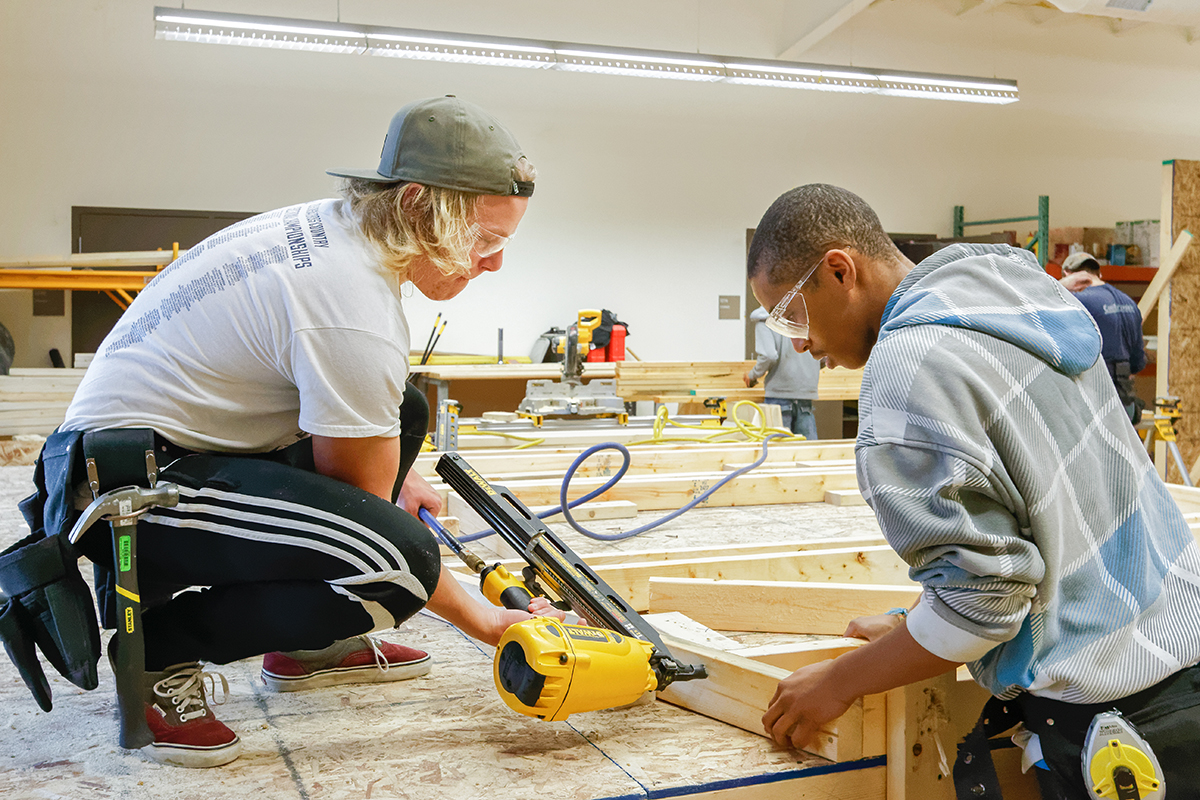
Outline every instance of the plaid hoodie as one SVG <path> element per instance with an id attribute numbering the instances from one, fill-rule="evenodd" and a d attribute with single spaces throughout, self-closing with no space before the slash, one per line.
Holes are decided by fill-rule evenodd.
<path id="1" fill-rule="evenodd" d="M 919 605 L 908 616 L 908 628 L 918 643 L 942 658 L 969 663 L 974 678 L 994 694 L 1007 699 L 1022 691 L 1075 703 L 1105 702 L 1137 692 L 1200 660 L 1200 549 L 1125 414 L 1100 355 L 1101 340 L 1091 316 L 1023 250 L 995 245 L 952 245 L 923 261 L 904 278 L 885 307 L 878 339 L 864 370 L 856 451 L 859 484 L 887 539 L 924 589 Z"/>

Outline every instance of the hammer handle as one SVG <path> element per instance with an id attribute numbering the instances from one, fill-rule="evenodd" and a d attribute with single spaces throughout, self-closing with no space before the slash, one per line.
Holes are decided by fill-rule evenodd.
<path id="1" fill-rule="evenodd" d="M 154 738 L 147 724 L 145 716 L 144 681 L 145 665 L 140 596 L 137 577 L 136 518 L 114 518 L 112 522 L 117 613 L 117 634 L 118 642 L 115 669 L 120 745 L 127 749 L 139 749 L 153 742 Z"/>

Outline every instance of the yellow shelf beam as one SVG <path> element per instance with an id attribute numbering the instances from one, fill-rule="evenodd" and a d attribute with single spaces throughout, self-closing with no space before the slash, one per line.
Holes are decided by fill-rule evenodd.
<path id="1" fill-rule="evenodd" d="M 136 271 L 114 270 L 97 271 L 82 269 L 56 270 L 52 269 L 10 269 L 0 268 L 0 289 L 56 289 L 136 292 L 142 290 L 158 271 Z"/>

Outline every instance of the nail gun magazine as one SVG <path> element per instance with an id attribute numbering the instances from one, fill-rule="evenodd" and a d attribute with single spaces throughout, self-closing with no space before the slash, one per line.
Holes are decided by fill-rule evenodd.
<path id="1" fill-rule="evenodd" d="M 497 687 L 508 705 L 521 713 L 546 719 L 563 719 L 570 713 L 627 704 L 645 692 L 661 690 L 671 683 L 708 677 L 704 666 L 686 663 L 674 657 L 655 629 L 634 610 L 567 545 L 505 487 L 491 485 L 456 452 L 443 453 L 434 470 L 529 565 L 523 571 L 524 583 L 531 595 L 558 599 L 592 626 L 568 625 L 540 617 L 513 626 L 498 647 L 495 668 Z M 613 695 L 614 687 L 623 683 L 626 687 Z"/>

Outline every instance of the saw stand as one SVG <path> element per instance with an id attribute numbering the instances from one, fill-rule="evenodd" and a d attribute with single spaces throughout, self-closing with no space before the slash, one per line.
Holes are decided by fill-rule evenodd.
<path id="1" fill-rule="evenodd" d="M 1177 443 L 1175 422 L 1182 417 L 1180 397 L 1166 396 L 1155 398 L 1155 413 L 1152 427 L 1146 430 L 1144 443 L 1148 451 L 1152 453 L 1154 441 L 1159 438 L 1165 443 L 1185 484 L 1190 487 L 1195 486 L 1183 459 Z"/>

